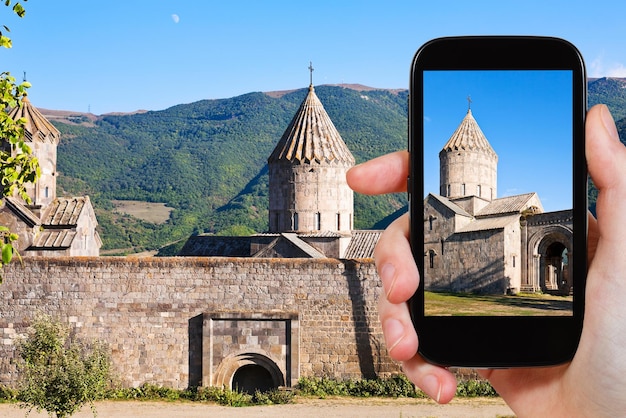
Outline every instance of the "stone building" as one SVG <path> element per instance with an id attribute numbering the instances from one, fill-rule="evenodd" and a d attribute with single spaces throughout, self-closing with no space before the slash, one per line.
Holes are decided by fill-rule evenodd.
<path id="1" fill-rule="evenodd" d="M 266 258 L 372 258 L 373 250 L 381 231 L 353 231 L 354 198 L 346 180 L 346 173 L 356 163 L 354 158 L 317 96 L 311 82 L 307 95 L 268 159 L 269 183 L 269 232 L 248 237 L 224 237 L 206 234 L 190 237 L 179 254 L 183 256 L 228 256 Z"/>
<path id="2" fill-rule="evenodd" d="M 30 145 L 33 155 L 39 160 L 41 176 L 35 183 L 27 185 L 27 193 L 32 201 L 28 204 L 18 196 L 4 196 L 0 205 L 0 224 L 9 227 L 11 231 L 18 233 L 19 238 L 15 246 L 21 255 L 54 256 L 98 256 L 102 243 L 96 230 L 97 222 L 94 210 L 88 196 L 70 197 L 58 197 L 56 181 L 57 177 L 57 149 L 60 138 L 60 133 L 53 124 L 48 121 L 36 107 L 31 104 L 28 98 L 24 98 L 22 105 L 11 110 L 9 114 L 14 120 L 23 118 L 27 121 L 24 130 L 24 140 Z M 8 151 L 9 144 L 5 142 L 2 147 Z"/>
<path id="3" fill-rule="evenodd" d="M 532 192 L 513 196 L 497 198 L 497 169 L 498 157 L 474 118 L 469 109 L 466 115 L 440 152 L 440 194 L 429 193 L 424 199 L 424 261 L 425 289 L 435 291 L 468 292 L 497 294 L 514 293 L 522 291 L 545 291 L 569 294 L 571 287 L 570 261 L 572 256 L 572 210 L 545 213 L 538 195 Z"/>

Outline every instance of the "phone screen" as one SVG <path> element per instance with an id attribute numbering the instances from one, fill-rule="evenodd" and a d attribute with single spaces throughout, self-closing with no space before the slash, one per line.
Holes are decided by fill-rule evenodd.
<path id="1" fill-rule="evenodd" d="M 576 256 L 573 252 L 573 169 L 572 70 L 436 70 L 423 72 L 423 169 L 424 211 L 424 315 L 429 316 L 565 316 L 573 314 L 573 270 Z"/>
<path id="2" fill-rule="evenodd" d="M 411 69 L 409 108 L 409 136 L 410 172 L 408 183 L 410 210 L 410 244 L 420 277 L 418 289 L 408 303 L 419 341 L 419 353 L 430 362 L 447 366 L 476 367 L 521 367 L 557 364 L 572 359 L 582 330 L 586 273 L 587 205 L 587 173 L 584 152 L 584 117 L 586 109 L 586 77 L 581 55 L 572 44 L 554 37 L 443 37 L 424 44 L 415 55 Z"/>

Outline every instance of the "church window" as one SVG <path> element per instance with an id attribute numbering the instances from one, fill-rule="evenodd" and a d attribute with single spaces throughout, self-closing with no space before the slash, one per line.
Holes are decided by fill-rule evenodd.
<path id="1" fill-rule="evenodd" d="M 428 255 L 429 253 L 429 266 L 430 268 L 434 268 L 434 259 L 436 254 L 435 253 L 433 250 L 429 250 Z"/>
<path id="2" fill-rule="evenodd" d="M 441 253 L 443 256 L 444 252 L 444 239 L 442 238 L 440 239 L 441 249 Z"/>
<path id="3" fill-rule="evenodd" d="M 512 257 L 512 267 L 514 267 L 515 269 L 516 265 L 516 257 L 514 254 Z"/>
<path id="4" fill-rule="evenodd" d="M 315 219 L 314 217 L 315 226 L 315 230 L 321 230 L 321 215 L 318 211 L 318 213 L 315 213 Z"/>
<path id="5" fill-rule="evenodd" d="M 467 185 L 463 184 L 461 186 L 461 195 L 464 196 L 465 196 L 466 192 L 466 186 Z"/>
<path id="6" fill-rule="evenodd" d="M 340 213 L 337 213 L 336 216 L 336 226 L 335 224 L 336 230 L 340 230 L 341 225 L 340 222 Z"/>
<path id="7" fill-rule="evenodd" d="M 44 195 L 46 199 L 47 198 L 49 197 L 49 188 L 50 187 L 46 186 L 44 191 Z"/>
<path id="8" fill-rule="evenodd" d="M 299 228 L 299 224 L 298 213 L 294 213 L 292 216 L 292 230 L 296 230 L 296 232 Z"/>
<path id="9" fill-rule="evenodd" d="M 447 186 L 446 197 L 450 197 L 451 193 L 451 186 L 449 183 Z"/>
<path id="10" fill-rule="evenodd" d="M 480 197 L 481 195 L 481 185 L 477 185 L 477 196 Z"/>

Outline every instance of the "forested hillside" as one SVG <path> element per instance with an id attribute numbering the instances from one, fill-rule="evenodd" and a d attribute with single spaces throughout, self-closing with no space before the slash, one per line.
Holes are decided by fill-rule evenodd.
<path id="1" fill-rule="evenodd" d="M 306 88 L 283 94 L 252 93 L 228 99 L 208 100 L 175 106 L 165 110 L 128 115 L 104 115 L 93 121 L 77 115 L 54 120 L 62 135 L 58 155 L 59 185 L 62 194 L 90 194 L 96 208 L 104 250 L 117 249 L 122 253 L 157 249 L 168 243 L 185 239 L 192 233 L 209 232 L 225 234 L 247 234 L 267 230 L 268 180 L 266 160 L 306 95 Z M 391 151 L 406 148 L 407 91 L 369 90 L 362 91 L 334 86 L 318 86 L 316 92 L 358 163 Z M 371 197 L 356 194 L 355 199 L 355 228 L 384 228 L 407 203 L 404 195 Z M 589 105 L 607 103 L 615 116 L 622 138 L 626 138 L 626 83 L 625 79 L 603 78 L 589 81 Z M 156 224 L 114 211 L 112 200 L 135 200 L 166 203 L 173 210 L 167 223 Z M 594 209 L 597 192 L 592 184 L 590 188 L 590 206 Z"/>
<path id="2" fill-rule="evenodd" d="M 252 93 L 228 99 L 200 101 L 163 110 L 124 116 L 103 116 L 94 123 L 80 125 L 54 122 L 63 134 L 58 153 L 59 187 L 66 194 L 90 194 L 96 208 L 105 249 L 123 249 L 127 252 L 155 249 L 198 232 L 231 233 L 261 232 L 267 230 L 268 182 L 266 161 L 306 94 L 306 88 L 276 97 L 261 93 Z M 340 87 L 318 86 L 316 92 L 358 163 L 396 149 L 406 148 L 406 115 L 407 92 L 359 91 Z M 377 223 L 406 204 L 404 196 L 367 197 L 358 195 L 355 199 L 355 228 L 381 227 Z M 158 225 L 114 212 L 111 199 L 163 202 L 174 209 L 167 223 Z M 74 116 L 72 122 L 81 121 Z"/>

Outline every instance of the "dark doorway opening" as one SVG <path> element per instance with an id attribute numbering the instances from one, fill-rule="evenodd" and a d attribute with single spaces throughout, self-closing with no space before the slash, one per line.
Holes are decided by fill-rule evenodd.
<path id="1" fill-rule="evenodd" d="M 240 367 L 233 376 L 232 383 L 232 390 L 253 395 L 256 391 L 267 392 L 277 388 L 271 373 L 263 367 L 255 364 L 251 364 Z"/>
<path id="2" fill-rule="evenodd" d="M 542 290 L 549 292 L 557 292 L 561 291 L 567 286 L 568 282 L 567 265 L 568 267 L 568 254 L 566 246 L 559 242 L 553 242 L 546 250 L 544 261 L 544 268 L 542 280 Z"/>

